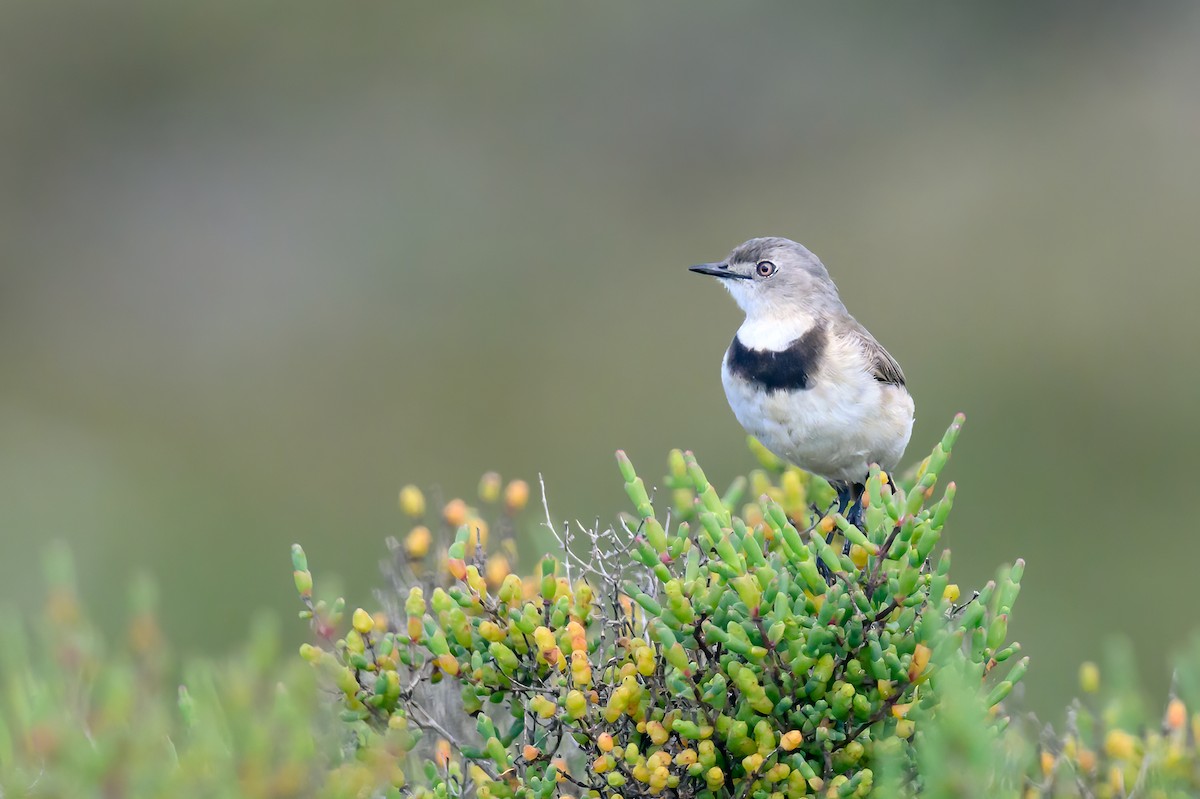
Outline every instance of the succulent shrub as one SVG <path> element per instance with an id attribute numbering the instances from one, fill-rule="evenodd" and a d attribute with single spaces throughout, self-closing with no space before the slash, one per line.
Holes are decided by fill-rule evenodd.
<path id="1" fill-rule="evenodd" d="M 155 592 L 149 580 L 136 580 L 131 587 L 131 613 L 123 640 L 108 642 L 88 617 L 88 603 L 77 596 L 71 560 L 64 548 L 53 548 L 48 559 L 49 591 L 42 609 L 27 621 L 8 608 L 0 613 L 0 797 L 216 797 L 348 799 L 382 794 L 397 781 L 398 754 L 378 741 L 359 740 L 347 748 L 347 730 L 332 711 L 311 669 L 290 654 L 282 657 L 277 619 L 258 617 L 246 647 L 225 659 L 192 659 L 176 665 L 155 612 Z"/>
<path id="2" fill-rule="evenodd" d="M 976 596 L 958 598 L 933 540 L 945 520 L 951 486 L 936 501 L 931 492 L 958 427 L 911 477 L 872 476 L 867 529 L 861 536 L 824 512 L 828 488 L 764 456 L 764 467 L 718 497 L 689 456 L 673 452 L 661 492 L 647 489 L 623 458 L 620 464 L 636 510 L 611 529 L 551 526 L 558 542 L 529 579 L 517 579 L 512 534 L 528 500 L 529 486 L 484 475 L 477 509 L 460 500 L 434 502 L 409 486 L 399 500 L 414 526 L 402 540 L 391 542 L 390 579 L 374 613 L 315 598 L 303 551 L 295 551 L 296 579 L 317 637 L 302 652 L 318 669 L 282 653 L 270 619 L 254 623 L 249 645 L 228 658 L 176 661 L 155 614 L 152 584 L 134 581 L 129 624 L 120 641 L 104 640 L 74 588 L 70 559 L 60 547 L 50 551 L 48 596 L 42 610 L 25 618 L 10 609 L 0 610 L 0 797 L 231 796 L 251 799 L 499 796 L 830 797 L 1181 799 L 1200 795 L 1200 637 L 1179 655 L 1165 712 L 1150 711 L 1140 695 L 1129 646 L 1114 645 L 1103 669 L 1086 662 L 1080 670 L 1081 699 L 1071 705 L 1060 733 L 1011 708 L 1012 648 L 1000 641 L 1021 569 L 1011 567 Z M 803 564 L 817 561 L 817 580 Z"/>
<path id="3" fill-rule="evenodd" d="M 945 700 L 941 682 L 972 686 L 985 712 L 983 726 L 999 731 L 1008 723 L 1001 705 L 1027 667 L 1007 638 L 1007 617 L 1018 594 L 1023 565 L 1019 560 L 976 594 L 964 599 L 949 578 L 950 554 L 937 548 L 956 492 L 952 482 L 935 498 L 937 482 L 961 426 L 961 416 L 915 472 L 905 479 L 872 470 L 865 494 L 865 530 L 850 525 L 830 507 L 828 486 L 760 451 L 764 466 L 719 494 L 690 453 L 671 452 L 665 502 L 653 495 L 622 452 L 617 461 L 635 512 L 612 529 L 561 527 L 546 519 L 558 545 L 525 580 L 508 570 L 508 553 L 488 551 L 479 512 L 451 502 L 443 514 L 457 529 L 441 564 L 426 570 L 445 579 L 409 587 L 391 613 L 355 610 L 350 630 L 335 639 L 336 609 L 311 601 L 311 577 L 301 549 L 294 550 L 297 583 L 329 648 L 307 647 L 304 655 L 330 673 L 343 693 L 347 714 L 381 731 L 401 732 L 409 751 L 431 730 L 440 742 L 419 792 L 489 797 L 613 796 L 868 796 L 881 766 L 904 786 L 916 780 L 922 727 Z M 437 718 L 421 690 L 446 680 L 456 686 L 460 712 L 474 719 L 468 730 Z M 420 524 L 401 547 L 410 562 L 439 557 Z M 409 487 L 401 502 L 419 512 L 418 493 Z"/>

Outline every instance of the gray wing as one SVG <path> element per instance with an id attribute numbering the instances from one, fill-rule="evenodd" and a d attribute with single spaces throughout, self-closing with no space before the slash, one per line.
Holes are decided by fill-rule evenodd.
<path id="1" fill-rule="evenodd" d="M 902 386 L 906 385 L 905 377 L 899 364 L 860 323 L 850 319 L 850 323 L 842 333 L 844 337 L 858 346 L 863 352 L 869 369 L 875 379 L 881 383 Z"/>

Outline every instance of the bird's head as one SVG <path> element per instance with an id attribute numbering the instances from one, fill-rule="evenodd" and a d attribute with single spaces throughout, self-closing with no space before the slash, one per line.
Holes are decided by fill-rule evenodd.
<path id="1" fill-rule="evenodd" d="M 799 310 L 823 310 L 840 305 L 837 290 L 826 269 L 817 257 L 801 244 L 785 238 L 766 237 L 752 239 L 736 247 L 724 261 L 691 266 L 691 271 L 719 278 L 748 317 L 793 313 Z"/>

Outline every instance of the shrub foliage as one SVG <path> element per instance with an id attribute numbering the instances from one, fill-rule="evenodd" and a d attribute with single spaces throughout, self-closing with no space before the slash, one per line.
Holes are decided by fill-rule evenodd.
<path id="1" fill-rule="evenodd" d="M 351 629 L 334 641 L 329 610 L 308 600 L 315 627 L 333 645 L 305 653 L 335 677 L 349 714 L 382 730 L 403 730 L 407 746 L 415 746 L 419 729 L 442 737 L 443 754 L 419 791 L 484 797 L 651 796 L 867 796 L 884 773 L 906 786 L 917 780 L 919 730 L 945 700 L 943 673 L 956 689 L 966 682 L 982 687 L 983 726 L 1005 727 L 1001 705 L 1027 666 L 1006 639 L 1008 616 L 1019 589 L 1020 561 L 960 605 L 959 589 L 949 581 L 949 554 L 937 548 L 956 491 L 952 484 L 935 500 L 935 486 L 962 423 L 959 417 L 915 474 L 903 481 L 873 470 L 866 491 L 865 531 L 824 510 L 829 488 L 763 454 L 764 466 L 720 495 L 690 453 L 671 453 L 666 508 L 660 511 L 627 457 L 617 456 L 635 514 L 613 529 L 560 527 L 547 520 L 559 547 L 525 580 L 492 559 L 478 512 L 469 509 L 443 559 L 444 584 L 408 587 L 399 616 L 355 610 Z M 469 730 L 436 718 L 418 688 L 445 679 L 457 685 L 461 712 L 475 719 Z M 401 551 L 427 559 L 426 527 L 420 524 Z M 296 575 L 303 595 L 312 583 L 302 551 L 296 548 Z"/>
<path id="2" fill-rule="evenodd" d="M 690 454 L 673 452 L 660 489 L 649 489 L 623 455 L 617 459 L 634 510 L 611 527 L 556 524 L 542 501 L 551 552 L 522 580 L 513 539 L 529 499 L 529 485 L 485 474 L 475 508 L 460 499 L 434 502 L 412 486 L 399 495 L 411 529 L 392 549 L 375 607 L 347 613 L 342 599 L 316 597 L 303 550 L 293 550 L 294 578 L 315 636 L 297 659 L 280 654 L 275 625 L 256 623 L 248 647 L 228 659 L 174 662 L 154 612 L 154 591 L 146 580 L 133 584 L 130 624 L 122 643 L 105 642 L 76 593 L 67 552 L 56 548 L 48 559 L 50 590 L 43 610 L 26 621 L 11 611 L 0 614 L 0 797 L 135 797 L 188 796 L 434 799 L 693 797 L 704 799 L 843 797 L 1172 799 L 1200 795 L 1200 638 L 1178 660 L 1165 714 L 1150 713 L 1139 695 L 1128 646 L 1114 646 L 1104 671 L 1086 663 L 1062 733 L 1014 711 L 1010 693 L 1027 666 L 1005 634 L 1023 570 L 1020 561 L 966 597 L 949 580 L 949 555 L 938 546 L 954 497 L 953 483 L 934 495 L 962 419 L 957 419 L 933 453 L 910 476 L 870 475 L 864 531 L 831 512 L 829 488 L 759 451 L 763 466 L 718 494 Z"/>

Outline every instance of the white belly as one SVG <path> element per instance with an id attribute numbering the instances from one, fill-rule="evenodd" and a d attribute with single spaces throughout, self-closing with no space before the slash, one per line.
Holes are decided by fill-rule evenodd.
<path id="1" fill-rule="evenodd" d="M 730 406 L 741 425 L 772 452 L 805 470 L 832 481 L 863 482 L 871 463 L 877 463 L 887 471 L 896 467 L 910 438 L 914 411 L 913 400 L 904 388 L 881 383 L 860 372 L 854 375 L 830 375 L 815 381 L 811 388 L 791 391 L 765 391 L 753 384 L 732 375 L 723 363 L 722 380 Z"/>

